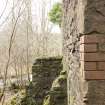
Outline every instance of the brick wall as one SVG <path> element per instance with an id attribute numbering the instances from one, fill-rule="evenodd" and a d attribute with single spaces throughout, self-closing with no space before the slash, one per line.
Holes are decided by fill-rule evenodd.
<path id="1" fill-rule="evenodd" d="M 80 44 L 81 42 L 80 47 L 80 52 L 81 58 L 80 56 L 81 64 L 81 65 L 85 71 L 83 71 L 85 75 L 85 79 L 88 80 L 98 80 L 96 79 L 100 80 L 105 79 L 105 35 L 100 35 L 95 34 L 91 35 L 85 35 L 81 37 Z"/>
<path id="2" fill-rule="evenodd" d="M 87 89 L 84 100 L 86 100 L 83 102 L 87 105 L 105 105 L 105 101 L 104 100 L 105 96 L 104 92 L 105 88 L 105 35 L 103 34 L 99 34 L 96 33 L 88 35 L 83 35 L 80 39 L 80 54 L 81 70 L 80 68 L 83 77 L 86 82 L 88 84 L 84 86 L 87 88 Z"/>

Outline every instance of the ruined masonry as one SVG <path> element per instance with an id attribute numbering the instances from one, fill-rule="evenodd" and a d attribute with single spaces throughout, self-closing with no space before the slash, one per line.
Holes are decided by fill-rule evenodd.
<path id="1" fill-rule="evenodd" d="M 68 84 L 68 105 L 105 105 L 105 0 L 63 0 L 63 7 L 64 11 L 63 18 L 63 22 L 64 48 L 64 67 L 67 71 L 68 76 L 67 80 Z"/>
<path id="2" fill-rule="evenodd" d="M 37 58 L 34 63 L 32 67 L 32 82 L 27 86 L 25 90 L 23 90 L 20 92 L 16 93 L 6 104 L 7 105 L 67 105 L 67 72 L 63 70 L 62 57 L 49 57 L 45 58 Z"/>
<path id="3" fill-rule="evenodd" d="M 36 105 L 67 105 L 67 85 L 66 81 L 67 81 L 66 71 L 63 71 L 62 58 L 63 57 L 53 57 L 49 58 L 39 58 L 35 60 L 35 62 L 32 67 L 32 75 L 33 73 L 32 81 L 32 85 L 28 91 L 28 92 L 35 101 L 36 103 Z"/>

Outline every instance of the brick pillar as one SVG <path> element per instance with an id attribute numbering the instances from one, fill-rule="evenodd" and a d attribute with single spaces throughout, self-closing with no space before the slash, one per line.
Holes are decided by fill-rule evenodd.
<path id="1" fill-rule="evenodd" d="M 87 93 L 85 97 L 85 101 L 86 105 L 105 105 L 105 100 L 104 102 L 105 94 L 105 35 L 99 34 L 93 33 L 95 34 L 87 35 L 83 35 L 80 39 L 80 57 L 81 65 L 82 75 L 86 81 L 88 85 L 87 84 L 88 91 L 87 89 Z"/>
<path id="2" fill-rule="evenodd" d="M 84 69 L 85 79 L 88 80 L 105 80 L 105 35 L 102 35 L 94 34 L 92 35 L 86 35 L 81 37 L 80 44 L 81 42 L 80 47 L 80 52 L 81 58 L 80 56 L 81 64 L 82 68 Z"/>
<path id="3" fill-rule="evenodd" d="M 80 56 L 81 66 L 82 74 L 84 78 L 85 81 L 86 79 L 87 87 L 87 91 L 85 97 L 85 102 L 83 102 L 87 105 L 105 105 L 105 8 L 104 3 L 105 5 L 105 0 L 86 0 L 85 6 L 84 17 L 84 31 L 82 35 L 83 35 L 80 39 Z"/>
<path id="4" fill-rule="evenodd" d="M 105 105 L 105 0 L 63 0 L 63 10 L 64 12 L 63 17 L 63 21 L 64 49 L 64 69 L 67 70 L 68 76 L 67 82 L 68 86 L 68 105 L 85 105 L 83 104 L 90 105 Z"/>

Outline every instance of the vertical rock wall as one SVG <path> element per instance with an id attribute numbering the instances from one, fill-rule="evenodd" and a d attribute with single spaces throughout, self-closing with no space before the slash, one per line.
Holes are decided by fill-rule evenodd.
<path id="1" fill-rule="evenodd" d="M 68 87 L 67 85 L 68 91 L 68 105 L 83 105 L 83 99 L 82 82 L 82 78 L 80 70 L 80 59 L 79 48 L 80 44 L 79 42 L 80 38 L 80 34 L 83 30 L 84 26 L 83 28 L 83 23 L 84 15 L 83 17 L 84 13 L 83 15 L 84 11 L 84 8 L 82 0 L 63 0 L 63 7 L 64 11 L 62 12 L 64 12 L 63 19 L 63 33 L 64 37 L 63 35 L 64 43 L 63 42 L 64 46 L 64 70 L 67 70 L 68 77 L 67 82 L 68 80 Z"/>

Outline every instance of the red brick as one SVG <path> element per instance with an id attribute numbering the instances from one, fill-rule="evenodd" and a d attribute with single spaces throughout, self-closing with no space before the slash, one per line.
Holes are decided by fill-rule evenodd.
<path id="1" fill-rule="evenodd" d="M 105 53 L 81 53 L 80 60 L 85 61 L 94 61 L 92 62 L 99 61 L 105 61 Z"/>
<path id="2" fill-rule="evenodd" d="M 98 50 L 101 52 L 105 52 L 105 41 L 104 43 L 100 42 L 98 45 Z"/>
<path id="3" fill-rule="evenodd" d="M 98 51 L 97 46 L 97 44 L 81 44 L 80 47 L 80 52 L 97 52 Z"/>
<path id="4" fill-rule="evenodd" d="M 105 62 L 98 62 L 98 69 L 100 70 L 104 70 L 105 72 Z"/>
<path id="5" fill-rule="evenodd" d="M 105 35 L 98 35 L 98 42 L 101 43 L 105 43 Z"/>
<path id="6" fill-rule="evenodd" d="M 101 43 L 99 42 L 104 43 L 105 43 L 105 35 L 101 35 L 95 34 L 97 35 L 85 35 L 80 38 L 80 43 L 86 43 L 84 44 L 89 43 L 87 44 L 92 43 Z"/>
<path id="7" fill-rule="evenodd" d="M 80 38 L 80 43 L 86 43 L 84 44 L 88 43 L 86 44 L 91 43 L 98 43 L 99 41 L 98 37 L 95 35 L 85 35 Z"/>
<path id="8" fill-rule="evenodd" d="M 97 70 L 97 63 L 95 62 L 84 62 L 84 68 L 85 72 L 87 70 Z"/>
<path id="9" fill-rule="evenodd" d="M 85 79 L 88 80 L 105 80 L 105 71 L 85 71 Z"/>

